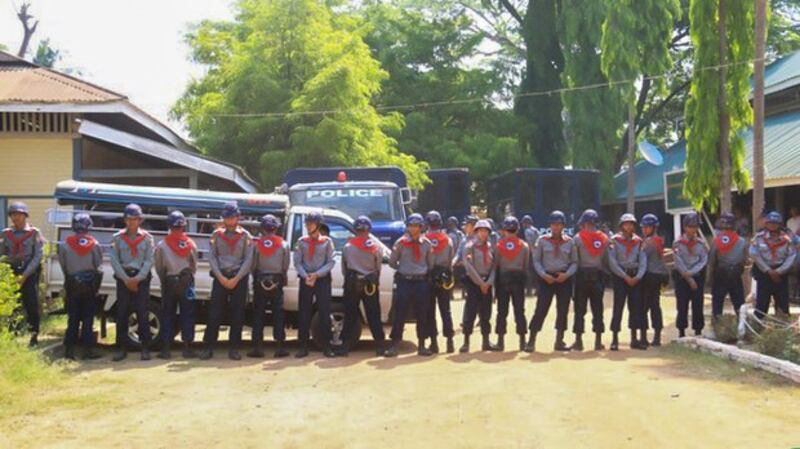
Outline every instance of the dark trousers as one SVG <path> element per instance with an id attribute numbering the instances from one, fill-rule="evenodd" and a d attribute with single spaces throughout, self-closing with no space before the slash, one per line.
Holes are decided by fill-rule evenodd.
<path id="1" fill-rule="evenodd" d="M 513 307 L 517 335 L 525 335 L 527 332 L 527 321 L 525 317 L 525 285 L 524 281 L 519 283 L 506 283 L 501 280 L 498 282 L 496 291 L 497 305 L 497 314 L 495 330 L 498 335 L 505 335 L 507 332 L 507 317 L 509 313 L 509 304 L 511 303 Z"/>
<path id="2" fill-rule="evenodd" d="M 659 330 L 663 329 L 663 316 L 660 301 L 660 295 L 662 286 L 665 282 L 666 274 L 646 273 L 641 282 L 641 294 L 644 307 L 643 316 L 643 321 L 644 329 L 648 329 L 648 313 L 653 330 Z"/>
<path id="3" fill-rule="evenodd" d="M 465 307 L 465 313 L 463 330 L 463 334 L 467 336 L 471 335 L 473 331 L 476 315 L 480 320 L 480 328 L 482 336 L 488 336 L 491 331 L 492 298 L 493 297 L 491 288 L 485 295 L 481 290 L 480 287 L 470 280 L 466 283 L 467 293 L 467 297 Z"/>
<path id="4" fill-rule="evenodd" d="M 428 312 L 428 336 L 434 338 L 438 336 L 438 325 L 436 317 L 437 302 L 438 304 L 439 313 L 442 319 L 442 332 L 445 337 L 450 338 L 454 337 L 454 331 L 451 310 L 452 290 L 447 290 L 438 286 L 432 285 L 430 289 L 431 290 Z"/>
<path id="5" fill-rule="evenodd" d="M 38 286 L 40 274 L 38 269 L 24 281 L 19 289 L 21 305 L 25 312 L 27 325 L 29 332 L 38 334 L 40 330 L 40 317 L 38 297 Z"/>
<path id="6" fill-rule="evenodd" d="M 566 331 L 568 324 L 568 311 L 573 289 L 573 282 L 571 278 L 562 283 L 557 283 L 549 284 L 540 278 L 537 294 L 537 301 L 533 317 L 530 323 L 530 330 L 535 333 L 540 332 L 543 327 L 543 323 L 549 311 L 554 294 L 556 297 L 556 318 L 555 329 L 559 331 Z"/>
<path id="7" fill-rule="evenodd" d="M 150 297 L 150 277 L 138 283 L 138 290 L 135 292 L 130 291 L 126 286 L 124 282 L 117 280 L 117 296 L 115 320 L 116 322 L 116 345 L 120 348 L 127 344 L 126 338 L 129 331 L 129 326 L 128 319 L 130 312 L 135 312 L 138 324 L 138 330 L 139 340 L 143 347 L 149 346 L 151 339 L 148 304 Z"/>
<path id="8" fill-rule="evenodd" d="M 246 301 L 248 286 L 248 279 L 244 276 L 231 291 L 222 286 L 217 279 L 213 281 L 208 314 L 208 323 L 205 331 L 203 340 L 205 344 L 210 345 L 216 343 L 219 337 L 219 330 L 227 305 L 230 326 L 229 335 L 229 341 L 232 346 L 241 343 Z"/>
<path id="9" fill-rule="evenodd" d="M 254 304 L 252 328 L 252 342 L 263 343 L 264 335 L 265 315 L 268 303 L 272 314 L 273 328 L 273 339 L 277 342 L 284 342 L 286 337 L 285 330 L 285 319 L 284 304 L 283 287 L 277 287 L 273 290 L 267 292 L 262 290 L 259 286 L 254 286 Z"/>
<path id="10" fill-rule="evenodd" d="M 84 348 L 88 348 L 94 345 L 93 324 L 95 309 L 95 297 L 86 295 L 78 296 L 71 294 L 68 288 L 66 306 L 68 318 L 68 323 L 64 341 L 65 346 L 71 347 L 78 343 L 80 327 L 80 342 Z"/>
<path id="11" fill-rule="evenodd" d="M 332 339 L 331 308 L 331 276 L 326 276 L 317 279 L 313 287 L 306 286 L 304 279 L 300 278 L 299 301 L 299 326 L 298 338 L 303 343 L 308 343 L 310 336 L 310 330 L 313 313 L 313 305 L 316 300 L 319 317 L 320 334 L 322 338 L 324 348 L 328 348 Z"/>
<path id="12" fill-rule="evenodd" d="M 676 272 L 674 278 L 677 312 L 676 327 L 680 330 L 685 330 L 688 326 L 688 312 L 691 303 L 692 323 L 692 329 L 699 332 L 703 329 L 705 324 L 703 308 L 704 294 L 704 274 L 699 274 L 694 277 L 698 287 L 696 290 L 692 290 L 686 280 Z"/>
<path id="13" fill-rule="evenodd" d="M 176 321 L 179 319 L 181 328 L 181 340 L 185 343 L 190 343 L 194 341 L 195 337 L 194 304 L 194 300 L 188 299 L 186 289 L 182 289 L 177 285 L 172 285 L 168 282 L 164 289 L 164 297 L 162 298 L 161 321 L 162 326 L 161 341 L 167 346 L 171 345 L 174 341 Z M 178 306 L 180 309 L 180 315 L 178 318 Z"/>
<path id="14" fill-rule="evenodd" d="M 717 316 L 722 315 L 725 297 L 729 295 L 735 311 L 738 314 L 740 308 L 744 303 L 744 290 L 742 276 L 723 276 L 715 274 L 712 287 L 712 316 Z"/>
<path id="15" fill-rule="evenodd" d="M 576 274 L 575 285 L 574 308 L 574 317 L 573 332 L 577 334 L 584 334 L 584 320 L 587 310 L 587 303 L 591 306 L 592 318 L 592 331 L 596 333 L 602 333 L 605 329 L 603 316 L 604 312 L 603 299 L 605 285 L 603 279 L 603 273 L 598 270 L 579 270 Z"/>
<path id="16" fill-rule="evenodd" d="M 367 321 L 374 341 L 379 343 L 384 341 L 385 337 L 381 317 L 381 311 L 379 297 L 379 290 L 377 287 L 374 294 L 367 296 L 363 289 L 357 289 L 357 291 L 349 291 L 344 299 L 345 303 L 345 316 L 342 333 L 343 333 L 342 340 L 345 345 L 349 345 L 349 336 L 353 334 L 356 324 L 360 318 L 359 309 L 359 304 L 363 302 Z"/>
<path id="17" fill-rule="evenodd" d="M 755 269 L 755 273 L 757 281 L 756 302 L 756 314 L 760 317 L 768 313 L 770 302 L 774 297 L 776 314 L 779 310 L 787 315 L 789 312 L 788 284 L 787 275 L 782 275 L 779 282 L 774 282 L 769 275 L 760 272 Z"/>
<path id="18" fill-rule="evenodd" d="M 641 293 L 641 281 L 633 286 L 629 286 L 621 277 L 613 276 L 613 286 L 614 294 L 612 318 L 610 328 L 611 332 L 619 332 L 621 328 L 622 315 L 627 302 L 628 314 L 628 328 L 632 330 L 637 329 L 646 329 L 646 320 Z"/>
<path id="19" fill-rule="evenodd" d="M 409 307 L 413 305 L 416 315 L 416 333 L 418 340 L 424 340 L 427 336 L 428 313 L 430 298 L 430 282 L 424 279 L 416 280 L 405 279 L 398 277 L 397 282 L 397 289 L 394 298 L 392 322 L 392 327 L 390 338 L 395 342 L 402 341 L 403 337 L 404 327 Z"/>

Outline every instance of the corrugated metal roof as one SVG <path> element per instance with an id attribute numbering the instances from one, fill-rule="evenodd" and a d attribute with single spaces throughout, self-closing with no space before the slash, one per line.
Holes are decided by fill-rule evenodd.
<path id="1" fill-rule="evenodd" d="M 120 95 L 93 85 L 45 68 L 26 66 L 0 66 L 0 103 L 91 103 L 116 101 L 126 98 Z"/>
<path id="2" fill-rule="evenodd" d="M 764 150 L 765 180 L 767 184 L 780 185 L 780 181 L 789 178 L 800 178 L 800 110 L 768 117 L 765 121 Z M 682 140 L 663 152 L 665 163 L 661 166 L 655 166 L 644 161 L 638 162 L 635 167 L 636 198 L 641 199 L 663 196 L 663 173 L 684 168 L 686 155 L 686 143 Z M 623 171 L 614 177 L 614 202 L 625 201 L 627 193 L 627 171 Z M 744 165 L 748 171 L 752 171 L 752 130 L 748 130 L 745 136 L 746 152 Z"/>
<path id="3" fill-rule="evenodd" d="M 765 69 L 764 79 L 765 87 L 765 96 L 800 84 L 800 50 L 789 54 L 769 64 Z"/>

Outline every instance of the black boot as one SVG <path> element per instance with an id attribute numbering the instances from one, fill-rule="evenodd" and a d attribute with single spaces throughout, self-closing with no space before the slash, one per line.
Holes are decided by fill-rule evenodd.
<path id="1" fill-rule="evenodd" d="M 264 353 L 262 349 L 262 343 L 260 342 L 255 342 L 253 347 L 246 355 L 250 358 L 262 358 L 264 357 Z"/>
<path id="2" fill-rule="evenodd" d="M 281 358 L 289 356 L 289 352 L 285 349 L 284 345 L 284 341 L 278 341 L 276 350 L 274 353 L 274 358 Z"/>
<path id="3" fill-rule="evenodd" d="M 431 337 L 431 343 L 429 349 L 432 354 L 438 354 L 439 352 L 438 339 L 437 337 Z"/>
<path id="4" fill-rule="evenodd" d="M 236 350 L 232 349 L 230 350 L 229 351 L 228 356 L 230 360 L 237 361 L 241 360 L 241 356 L 239 352 Z"/>
<path id="5" fill-rule="evenodd" d="M 524 334 L 520 334 L 519 337 L 519 350 L 520 352 L 525 351 L 526 342 L 525 340 L 525 336 Z"/>
<path id="6" fill-rule="evenodd" d="M 97 353 L 93 347 L 88 347 L 83 350 L 82 359 L 85 360 L 96 360 L 102 357 L 99 353 Z"/>
<path id="7" fill-rule="evenodd" d="M 618 338 L 618 332 L 613 332 L 612 337 L 612 342 L 610 346 L 610 350 L 613 351 L 618 351 L 618 345 L 619 347 Z"/>
<path id="8" fill-rule="evenodd" d="M 185 359 L 189 359 L 196 358 L 197 354 L 193 351 L 191 347 L 191 343 L 187 342 L 186 341 L 183 345 L 182 357 Z"/>
<path id="9" fill-rule="evenodd" d="M 327 358 L 333 358 L 337 355 L 329 345 L 323 349 L 323 356 Z"/>
<path id="10" fill-rule="evenodd" d="M 454 345 L 453 337 L 448 337 L 447 340 L 447 345 L 446 350 L 447 348 L 447 353 L 453 353 L 455 352 Z"/>
<path id="11" fill-rule="evenodd" d="M 308 344 L 307 342 L 301 342 L 301 344 L 300 348 L 296 354 L 295 352 L 295 358 L 303 358 L 308 356 L 309 355 Z"/>
<path id="12" fill-rule="evenodd" d="M 572 346 L 571 345 L 571 350 L 579 352 L 583 351 L 584 348 L 582 340 L 582 334 L 576 332 L 575 336 L 575 340 Z"/>
<path id="13" fill-rule="evenodd" d="M 169 345 L 165 344 L 162 348 L 157 357 L 160 359 L 162 359 L 166 360 L 171 359 L 171 351 Z"/>
<path id="14" fill-rule="evenodd" d="M 384 346 L 384 342 L 382 341 L 376 341 L 376 346 L 375 353 L 376 357 L 381 357 L 385 355 L 386 348 Z"/>
<path id="15" fill-rule="evenodd" d="M 702 330 L 696 330 L 695 328 L 694 333 L 694 335 L 697 336 L 702 336 Z"/>
<path id="16" fill-rule="evenodd" d="M 660 347 L 661 345 L 661 329 L 655 329 L 654 333 L 654 337 L 652 341 L 651 346 L 656 347 Z"/>
<path id="17" fill-rule="evenodd" d="M 201 360 L 209 360 L 213 358 L 214 354 L 212 350 L 208 349 L 205 349 L 200 353 L 199 358 Z"/>
<path id="18" fill-rule="evenodd" d="M 490 339 L 488 334 L 482 336 L 482 351 L 487 351 L 496 352 L 501 351 L 500 347 L 496 345 L 491 344 Z"/>
<path id="19" fill-rule="evenodd" d="M 464 335 L 464 341 L 462 345 L 459 350 L 460 353 L 468 353 L 470 344 L 469 342 L 470 338 L 470 335 Z"/>
<path id="20" fill-rule="evenodd" d="M 113 363 L 114 362 L 119 362 L 126 359 L 127 357 L 127 351 L 124 349 L 119 349 L 114 355 L 112 358 Z"/>
<path id="21" fill-rule="evenodd" d="M 75 351 L 74 346 L 65 346 L 64 358 L 68 360 L 75 360 Z"/>
<path id="22" fill-rule="evenodd" d="M 569 351 L 570 349 L 566 344 L 564 341 L 564 331 L 560 330 L 557 330 L 556 340 L 554 344 L 554 350 L 557 351 Z"/>
<path id="23" fill-rule="evenodd" d="M 430 356 L 433 354 L 431 350 L 425 347 L 424 343 L 424 339 L 420 339 L 419 341 L 418 339 L 418 355 L 421 356 Z"/>
<path id="24" fill-rule="evenodd" d="M 536 340 L 536 332 L 531 332 L 527 343 L 524 348 L 525 352 L 531 353 L 535 352 Z"/>
<path id="25" fill-rule="evenodd" d="M 685 329 L 679 329 L 679 338 L 682 338 L 686 336 L 685 333 Z"/>
<path id="26" fill-rule="evenodd" d="M 605 347 L 602 343 L 602 333 L 596 331 L 595 335 L 595 339 L 594 350 L 598 351 L 603 349 L 604 351 Z"/>
<path id="27" fill-rule="evenodd" d="M 641 349 L 641 347 L 638 340 L 636 331 L 631 329 L 630 334 L 630 343 L 629 345 L 631 349 Z"/>
<path id="28" fill-rule="evenodd" d="M 143 361 L 147 361 L 151 360 L 151 355 L 149 349 L 145 348 L 141 349 L 140 358 Z"/>
<path id="29" fill-rule="evenodd" d="M 388 348 L 384 351 L 384 357 L 397 357 L 398 353 L 397 345 L 398 343 L 394 341 L 392 341 Z"/>
<path id="30" fill-rule="evenodd" d="M 38 346 L 38 334 L 37 332 L 33 332 L 31 335 L 29 342 L 29 348 L 34 348 Z"/>
<path id="31" fill-rule="evenodd" d="M 648 348 L 649 344 L 648 339 L 647 332 L 646 328 L 641 330 L 641 335 L 639 341 L 641 348 L 641 349 L 645 350 Z"/>
<path id="32" fill-rule="evenodd" d="M 496 350 L 501 352 L 504 351 L 504 334 L 499 334 L 498 337 L 497 344 L 494 346 L 497 348 Z"/>

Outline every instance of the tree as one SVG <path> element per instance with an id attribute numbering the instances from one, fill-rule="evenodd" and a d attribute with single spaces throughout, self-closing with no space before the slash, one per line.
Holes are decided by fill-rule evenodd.
<path id="1" fill-rule="evenodd" d="M 185 38 L 192 49 L 192 60 L 208 68 L 205 76 L 191 83 L 172 111 L 174 116 L 184 120 L 190 133 L 203 150 L 214 156 L 239 164 L 267 186 L 279 183 L 283 173 L 291 167 L 337 165 L 356 166 L 398 165 L 405 171 L 413 188 L 421 188 L 427 180 L 424 171 L 428 165 L 398 151 L 395 138 L 403 124 L 402 115 L 395 113 L 380 115 L 371 103 L 387 76 L 364 42 L 365 26 L 351 15 L 334 11 L 324 2 L 316 0 L 241 0 L 236 3 L 237 14 L 235 22 L 202 22 L 191 29 Z"/>
<path id="2" fill-rule="evenodd" d="M 31 24 L 31 20 L 35 17 L 29 13 L 30 3 L 26 1 L 20 5 L 17 15 L 23 28 L 23 38 L 21 42 L 20 47 L 17 53 L 17 57 L 24 58 L 26 54 L 32 37 L 38 26 L 38 20 Z"/>
<path id="3" fill-rule="evenodd" d="M 754 3 L 725 0 L 692 0 L 690 11 L 691 37 L 694 48 L 694 72 L 690 96 L 686 104 L 687 175 L 683 191 L 698 208 L 707 205 L 712 212 L 722 207 L 722 212 L 729 212 L 731 208 L 731 185 L 735 184 L 741 191 L 749 188 L 749 176 L 744 168 L 745 146 L 741 133 L 752 124 L 752 109 L 749 102 L 750 86 L 750 77 L 752 73 L 751 59 L 754 52 Z"/>
<path id="4" fill-rule="evenodd" d="M 44 67 L 53 68 L 57 62 L 61 60 L 61 51 L 51 46 L 49 37 L 40 41 L 37 47 L 33 60 L 34 63 Z"/>

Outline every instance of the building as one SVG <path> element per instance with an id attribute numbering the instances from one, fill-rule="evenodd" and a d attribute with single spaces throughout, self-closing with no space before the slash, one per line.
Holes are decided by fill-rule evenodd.
<path id="1" fill-rule="evenodd" d="M 165 125 L 135 106 L 123 95 L 63 73 L 36 65 L 4 52 L 0 52 L 0 200 L 0 209 L 4 221 L 9 201 L 23 200 L 31 207 L 31 221 L 37 226 L 45 226 L 47 209 L 53 206 L 52 196 L 56 183 L 65 179 L 155 186 L 178 187 L 241 192 L 256 192 L 260 188 L 241 168 L 205 156 Z"/>

